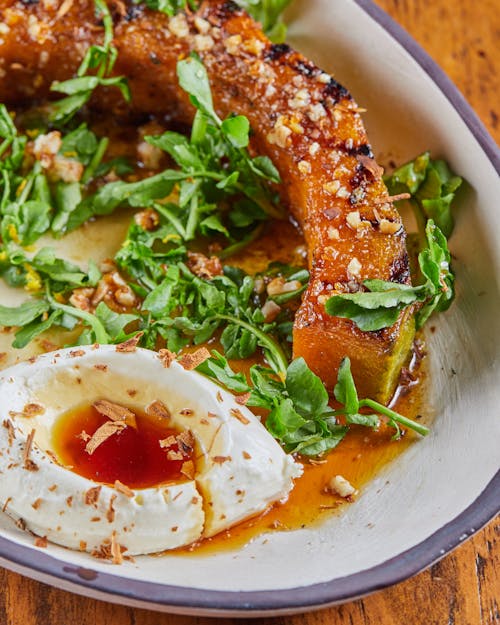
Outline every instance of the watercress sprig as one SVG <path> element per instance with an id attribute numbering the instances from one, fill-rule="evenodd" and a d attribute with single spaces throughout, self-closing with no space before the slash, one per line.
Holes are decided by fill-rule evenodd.
<path id="1" fill-rule="evenodd" d="M 359 399 L 351 372 L 349 359 L 345 358 L 341 364 L 334 393 L 340 407 L 332 409 L 328 394 L 320 378 L 313 373 L 302 358 L 295 359 L 288 365 L 283 379 L 279 379 L 272 369 L 255 365 L 250 368 L 250 384 L 242 373 L 234 373 L 225 357 L 213 350 L 212 356 L 196 369 L 236 393 L 248 394 L 247 406 L 267 409 L 269 413 L 265 421 L 266 428 L 283 446 L 288 453 L 299 453 L 306 456 L 316 456 L 332 450 L 345 436 L 351 425 L 359 425 L 377 429 L 383 418 L 387 424 L 395 429 L 395 439 L 401 436 L 401 426 L 425 436 L 429 431 L 427 427 L 415 422 L 371 399 Z M 359 411 L 366 407 L 373 412 L 365 415 Z"/>
<path id="2" fill-rule="evenodd" d="M 407 285 L 379 280 L 366 280 L 362 283 L 366 291 L 336 295 L 327 300 L 325 307 L 328 314 L 353 320 L 362 331 L 373 331 L 392 326 L 396 321 L 401 311 L 409 306 L 419 305 L 416 315 L 416 325 L 419 329 L 434 311 L 445 311 L 450 305 L 454 296 L 454 276 L 450 268 L 450 254 L 445 237 L 432 220 L 428 220 L 425 232 L 428 247 L 420 253 L 418 258 L 420 269 L 426 280 L 424 284 L 414 287 Z"/>

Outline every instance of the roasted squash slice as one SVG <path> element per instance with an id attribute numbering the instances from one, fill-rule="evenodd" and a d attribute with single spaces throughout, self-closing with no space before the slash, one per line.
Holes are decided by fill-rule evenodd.
<path id="1" fill-rule="evenodd" d="M 271 45 L 255 22 L 234 3 L 226 0 L 205 1 L 196 13 L 180 13 L 173 18 L 124 2 L 109 3 L 115 10 L 115 44 L 119 53 L 114 72 L 127 76 L 133 95 L 132 105 L 135 110 L 168 115 L 180 121 L 190 122 L 194 111 L 178 85 L 176 74 L 177 60 L 195 50 L 205 62 L 211 83 L 216 110 L 222 117 L 234 111 L 248 116 L 253 130 L 252 150 L 270 156 L 282 174 L 281 199 L 302 229 L 307 243 L 311 281 L 296 317 L 294 332 L 294 356 L 302 356 L 332 390 L 341 358 L 349 356 L 360 393 L 385 401 L 390 398 L 413 340 L 414 326 L 411 314 L 404 312 L 393 327 L 379 332 L 361 332 L 351 321 L 327 316 L 323 305 L 331 294 L 358 290 L 364 279 L 377 278 L 408 284 L 410 280 L 404 229 L 381 178 L 382 171 L 373 158 L 357 106 L 345 88 L 287 45 Z M 88 45 L 102 40 L 102 28 L 90 0 L 28 4 L 12 0 L 0 0 L 0 20 L 7 25 L 0 47 L 4 75 L 0 83 L 0 100 L 8 103 L 25 102 L 27 97 L 46 97 L 53 81 L 72 77 Z M 93 102 L 96 106 L 117 109 L 123 106 L 114 89 L 97 93 Z"/>

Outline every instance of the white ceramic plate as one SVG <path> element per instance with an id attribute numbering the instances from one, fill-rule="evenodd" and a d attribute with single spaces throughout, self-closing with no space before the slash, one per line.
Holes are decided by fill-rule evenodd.
<path id="1" fill-rule="evenodd" d="M 73 592 L 134 606 L 190 614 L 254 616 L 304 611 L 352 599 L 405 579 L 434 562 L 486 523 L 497 512 L 500 499 L 499 328 L 500 213 L 498 209 L 500 160 L 496 147 L 459 93 L 425 53 L 388 17 L 367 0 L 297 0 L 291 13 L 290 38 L 293 44 L 349 88 L 360 105 L 368 109 L 366 121 L 376 156 L 401 162 L 425 150 L 445 159 L 470 183 L 460 197 L 456 229 L 451 242 L 458 287 L 457 299 L 449 312 L 437 319 L 430 343 L 431 384 L 429 402 L 437 416 L 430 436 L 414 445 L 365 488 L 358 501 L 338 517 L 329 519 L 319 528 L 271 534 L 266 543 L 260 537 L 241 550 L 209 556 L 140 558 L 119 568 L 52 545 L 46 550 L 35 549 L 29 536 L 16 530 L 7 518 L 0 518 L 0 565 Z"/>

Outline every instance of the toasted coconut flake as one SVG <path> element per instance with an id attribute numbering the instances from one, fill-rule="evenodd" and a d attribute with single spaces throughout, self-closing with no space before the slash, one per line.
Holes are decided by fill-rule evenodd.
<path id="1" fill-rule="evenodd" d="M 242 414 L 240 410 L 236 408 L 232 408 L 231 410 L 230 408 L 230 414 L 240 421 L 243 425 L 248 425 L 250 422 L 250 420 Z"/>
<path id="2" fill-rule="evenodd" d="M 22 411 L 18 412 L 12 411 L 9 412 L 9 415 L 13 417 L 30 418 L 43 414 L 45 411 L 45 407 L 39 404 L 33 403 L 29 403 L 24 406 Z"/>
<path id="3" fill-rule="evenodd" d="M 192 353 L 183 355 L 179 360 L 179 363 L 187 370 L 194 370 L 201 364 L 210 357 L 210 352 L 204 347 L 199 349 Z"/>
<path id="4" fill-rule="evenodd" d="M 194 461 L 188 460 L 190 461 L 185 461 L 182 465 L 181 469 L 181 473 L 187 477 L 189 479 L 193 479 L 195 476 L 195 466 L 193 462 Z"/>
<path id="5" fill-rule="evenodd" d="M 213 462 L 217 464 L 222 464 L 228 461 L 230 461 L 232 460 L 231 456 L 214 456 L 212 459 Z"/>
<path id="6" fill-rule="evenodd" d="M 374 159 L 362 154 L 356 157 L 359 163 L 367 170 L 376 178 L 380 177 L 384 174 L 384 170 Z"/>
<path id="7" fill-rule="evenodd" d="M 146 408 L 146 414 L 156 417 L 164 419 L 171 419 L 171 414 L 167 407 L 160 400 L 156 400 L 149 404 Z"/>
<path id="8" fill-rule="evenodd" d="M 109 523 L 111 523 L 114 521 L 115 517 L 114 501 L 116 500 L 117 496 L 118 495 L 111 495 L 109 503 L 108 508 L 106 512 L 106 518 Z"/>
<path id="9" fill-rule="evenodd" d="M 186 430 L 176 436 L 176 440 L 179 446 L 179 450 L 186 455 L 192 453 L 194 446 L 195 440 L 193 435 L 190 430 Z"/>
<path id="10" fill-rule="evenodd" d="M 99 499 L 102 487 L 103 486 L 99 486 L 93 487 L 86 491 L 84 497 L 84 501 L 86 505 L 92 505 L 97 508 L 97 503 Z"/>
<path id="11" fill-rule="evenodd" d="M 26 441 L 23 452 L 23 459 L 25 466 L 29 458 L 31 451 L 36 430 L 33 428 L 27 438 Z"/>
<path id="12" fill-rule="evenodd" d="M 237 396 L 236 395 L 235 401 L 240 405 L 246 405 L 252 393 L 248 392 L 241 395 Z"/>
<path id="13" fill-rule="evenodd" d="M 376 198 L 371 201 L 375 204 L 384 204 L 389 202 L 392 203 L 397 202 L 395 201 L 410 199 L 411 195 L 408 193 L 403 193 L 392 196 L 377 198 Z"/>
<path id="14" fill-rule="evenodd" d="M 176 436 L 172 435 L 164 439 L 160 440 L 159 441 L 160 447 L 163 448 L 169 448 L 176 444 L 177 443 Z"/>
<path id="15" fill-rule="evenodd" d="M 174 461 L 183 460 L 184 457 L 182 453 L 178 451 L 170 450 L 167 453 L 167 459 L 171 461 Z"/>
<path id="16" fill-rule="evenodd" d="M 167 349 L 160 349 L 158 353 L 158 356 L 162 363 L 165 368 L 169 368 L 172 362 L 176 361 L 176 356 L 174 353 Z"/>
<path id="17" fill-rule="evenodd" d="M 36 547 L 41 548 L 46 548 L 48 545 L 48 541 L 46 536 L 42 537 L 35 537 L 34 544 Z"/>
<path id="18" fill-rule="evenodd" d="M 139 332 L 133 337 L 120 344 L 116 345 L 116 352 L 132 352 L 136 351 L 138 343 L 143 335 L 143 332 Z"/>
<path id="19" fill-rule="evenodd" d="M 12 423 L 9 419 L 5 419 L 3 422 L 3 427 L 7 429 L 8 431 L 8 440 L 9 448 L 12 444 L 12 443 L 16 437 L 15 435 L 15 431 L 14 427 Z"/>
<path id="20" fill-rule="evenodd" d="M 77 435 L 77 438 L 80 438 L 82 441 L 87 442 L 92 437 L 84 430 Z"/>
<path id="21" fill-rule="evenodd" d="M 118 480 L 115 480 L 114 486 L 115 490 L 116 490 L 127 497 L 131 498 L 134 496 L 134 492 L 127 486 Z"/>
<path id="22" fill-rule="evenodd" d="M 89 455 L 92 455 L 98 447 L 114 434 L 122 430 L 127 426 L 123 421 L 108 421 L 98 428 L 87 443 L 85 450 Z"/>
<path id="23" fill-rule="evenodd" d="M 123 562 L 122 548 L 121 547 L 117 540 L 115 531 L 112 532 L 111 539 L 110 551 L 112 558 L 113 564 L 122 564 Z"/>
<path id="24" fill-rule="evenodd" d="M 137 428 L 136 420 L 136 416 L 132 411 L 125 407 L 107 400 L 98 400 L 93 403 L 93 406 L 99 413 L 113 421 L 119 421 L 123 422 L 128 426 L 135 428 Z"/>

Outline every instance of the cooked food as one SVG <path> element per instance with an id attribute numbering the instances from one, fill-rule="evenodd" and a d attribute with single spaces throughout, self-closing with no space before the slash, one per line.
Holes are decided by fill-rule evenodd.
<path id="1" fill-rule="evenodd" d="M 399 380 L 402 384 L 397 403 L 416 382 L 414 375 L 421 349 L 407 366 L 415 332 L 434 311 L 445 310 L 453 299 L 453 279 L 446 239 L 453 225 L 449 207 L 460 181 L 444 164 L 424 154 L 384 178 L 368 143 L 357 105 L 343 86 L 284 44 L 272 44 L 253 20 L 233 2 L 213 0 L 182 7 L 168 2 L 155 11 L 134 3 L 77 0 L 26 2 L 0 0 L 0 274 L 9 300 L 0 304 L 0 326 L 7 329 L 0 341 L 14 342 L 2 365 L 15 361 L 15 349 L 28 347 L 28 361 L 5 370 L 0 378 L 0 393 L 4 422 L 0 437 L 0 503 L 19 525 L 38 535 L 38 547 L 48 540 L 120 562 L 124 556 L 166 550 L 196 543 L 272 508 L 271 516 L 289 496 L 304 463 L 304 477 L 291 496 L 306 491 L 308 474 L 316 494 L 307 521 L 342 501 L 352 501 L 362 485 L 361 472 L 354 476 L 328 454 L 348 435 L 345 451 L 374 469 L 373 455 L 411 430 L 425 436 L 430 430 L 416 419 L 418 406 L 410 400 L 410 419 L 388 405 Z M 394 202 L 405 197 L 414 202 L 421 241 L 415 287 L 411 284 L 405 232 Z M 266 528 L 281 526 L 279 514 Z M 121 215 L 102 219 L 120 207 Z"/>
<path id="2" fill-rule="evenodd" d="M 375 163 L 356 103 L 342 86 L 288 46 L 270 44 L 256 23 L 233 3 L 221 0 L 203 3 L 198 12 L 180 12 L 173 17 L 132 5 L 117 4 L 114 15 L 115 29 L 114 44 L 119 52 L 113 73 L 128 78 L 134 111 L 167 114 L 178 121 L 191 122 L 194 111 L 176 77 L 176 61 L 194 51 L 200 55 L 209 75 L 216 112 L 222 117 L 234 112 L 247 116 L 253 131 L 251 146 L 257 153 L 271 156 L 284 182 L 279 188 L 280 198 L 300 224 L 306 240 L 311 278 L 294 322 L 294 355 L 302 357 L 332 390 L 342 358 L 349 355 L 354 375 L 363 394 L 386 402 L 392 394 L 413 340 L 414 325 L 410 309 L 402 312 L 392 327 L 366 334 L 349 320 L 326 315 L 324 304 L 330 296 L 359 290 L 364 280 L 373 278 L 405 285 L 410 283 L 404 228 L 382 180 L 382 169 Z M 12 103 L 48 96 L 52 81 L 63 81 L 73 76 L 89 44 L 102 41 L 101 20 L 94 13 L 93 3 L 81 0 L 62 3 L 20 4 L 11 0 L 2 0 L 0 7 L 4 29 L 0 51 L 4 76 L 0 88 L 0 101 Z M 94 106 L 121 109 L 116 89 L 101 89 L 93 99 Z"/>
<path id="3" fill-rule="evenodd" d="M 18 525 L 59 544 L 105 557 L 111 548 L 130 555 L 155 552 L 187 545 L 213 535 L 248 517 L 263 511 L 273 503 L 286 497 L 302 470 L 301 465 L 283 451 L 255 416 L 233 396 L 199 374 L 176 362 L 143 349 L 122 351 L 112 346 L 91 347 L 61 350 L 6 369 L 0 377 L 3 423 L 0 433 L 0 499 L 6 512 L 18 521 Z M 165 464 L 179 456 L 181 474 L 158 484 L 132 488 L 118 480 L 92 479 L 81 474 L 82 466 L 64 467 L 54 436 L 54 426 L 64 413 L 95 403 L 107 420 L 96 432 L 83 430 L 77 434 L 85 455 L 90 458 L 106 440 L 123 437 L 125 430 L 137 428 L 137 423 L 126 419 L 141 409 L 168 428 L 178 431 L 156 441 L 155 445 Z M 131 461 L 123 450 L 115 448 L 123 464 Z M 133 472 L 139 475 L 143 467 L 136 466 Z"/>

